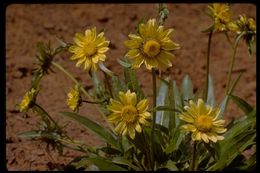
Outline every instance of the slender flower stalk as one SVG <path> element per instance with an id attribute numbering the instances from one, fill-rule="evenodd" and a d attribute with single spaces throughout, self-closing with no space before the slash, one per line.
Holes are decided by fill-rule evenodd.
<path id="1" fill-rule="evenodd" d="M 195 167 L 196 163 L 196 149 L 197 145 L 196 141 L 194 141 L 193 146 L 192 157 L 192 161 L 190 167 L 190 171 L 196 171 L 196 165 Z"/>
<path id="2" fill-rule="evenodd" d="M 209 34 L 208 43 L 207 51 L 206 64 L 206 90 L 204 94 L 204 100 L 207 101 L 208 93 L 208 89 L 209 77 L 209 73 L 210 57 L 210 53 L 211 43 L 213 31 L 212 29 Z"/>
<path id="3" fill-rule="evenodd" d="M 155 163 L 154 156 L 154 133 L 156 118 L 156 111 L 153 111 L 152 127 L 151 142 L 151 148 L 152 164 L 152 170 L 154 170 L 154 161 Z M 157 107 L 156 106 L 156 93 L 157 95 L 156 90 L 156 72 L 154 68 L 152 69 L 152 73 L 153 89 L 153 108 Z"/>
<path id="4" fill-rule="evenodd" d="M 231 57 L 230 60 L 228 71 L 228 75 L 226 85 L 226 89 L 225 93 L 226 95 L 229 94 L 229 90 L 231 79 L 232 72 L 235 60 L 235 57 L 236 53 L 239 40 L 242 38 L 245 33 L 241 33 L 237 38 L 235 42 L 233 52 Z"/>

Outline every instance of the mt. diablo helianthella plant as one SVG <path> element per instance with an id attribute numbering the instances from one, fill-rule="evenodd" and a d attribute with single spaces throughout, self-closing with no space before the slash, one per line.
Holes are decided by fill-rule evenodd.
<path id="1" fill-rule="evenodd" d="M 37 93 L 35 89 L 34 88 L 30 88 L 32 89 L 27 92 L 26 93 L 23 98 L 19 105 L 19 108 L 20 112 L 25 112 L 29 109 L 32 102 L 34 101 L 36 93 Z"/>
<path id="2" fill-rule="evenodd" d="M 76 111 L 81 104 L 82 99 L 81 101 L 80 91 L 80 88 L 77 84 L 74 88 L 72 88 L 68 94 L 67 104 L 71 110 Z"/>
<path id="3" fill-rule="evenodd" d="M 97 36 L 96 31 L 96 27 L 91 28 L 93 29 L 88 29 L 85 31 L 85 35 L 84 35 L 80 33 L 76 33 L 74 38 L 75 44 L 70 47 L 69 50 L 73 54 L 70 59 L 73 60 L 78 60 L 77 64 L 75 65 L 78 67 L 82 64 L 84 64 L 84 70 L 88 71 L 91 70 L 97 70 L 97 64 L 101 61 L 105 61 L 106 57 L 105 53 L 110 49 L 108 47 L 109 43 L 104 36 L 104 32 L 100 32 Z"/>
<path id="4" fill-rule="evenodd" d="M 198 101 L 196 105 L 191 99 L 189 102 L 189 106 L 185 106 L 184 108 L 187 112 L 182 112 L 179 116 L 180 119 L 188 123 L 189 124 L 182 125 L 181 128 L 183 130 L 192 132 L 192 140 L 202 140 L 208 144 L 209 140 L 214 141 L 212 142 L 217 142 L 217 140 L 222 140 L 225 138 L 217 133 L 224 133 L 227 129 L 222 127 L 224 126 L 225 120 L 217 120 L 217 118 L 220 112 L 220 108 L 214 108 L 208 105 L 205 105 L 204 101 L 202 99 L 198 99 Z"/>
<path id="5" fill-rule="evenodd" d="M 140 21 L 136 28 L 136 34 L 128 34 L 129 39 L 123 43 L 129 49 L 123 58 L 117 59 L 124 73 L 122 76 L 112 71 L 105 66 L 106 54 L 110 42 L 104 36 L 104 32 L 96 33 L 96 27 L 86 29 L 84 34 L 76 33 L 74 37 L 74 44 L 67 43 L 61 39 L 57 39 L 61 46 L 52 49 L 50 42 L 48 44 L 38 43 L 36 56 L 39 66 L 34 72 L 30 88 L 18 106 L 20 112 L 26 112 L 31 109 L 34 114 L 40 115 L 40 120 L 37 129 L 20 133 L 19 136 L 35 139 L 46 142 L 47 146 L 52 145 L 54 150 L 62 154 L 64 147 L 83 153 L 79 157 L 73 158 L 68 165 L 56 167 L 60 170 L 64 171 L 79 170 L 122 171 L 187 171 L 241 170 L 253 170 L 256 164 L 255 153 L 248 159 L 241 154 L 248 149 L 254 149 L 256 142 L 256 109 L 241 98 L 234 95 L 234 90 L 241 75 L 233 82 L 231 76 L 239 41 L 243 37 L 251 47 L 256 37 L 256 28 L 254 20 L 243 15 L 236 21 L 231 21 L 231 13 L 228 4 L 213 4 L 204 7 L 209 7 L 212 25 L 202 32 L 208 34 L 208 44 L 207 49 L 204 87 L 194 88 L 190 77 L 187 73 L 182 81 L 173 79 L 178 77 L 163 71 L 172 66 L 172 61 L 175 57 L 173 52 L 181 47 L 172 40 L 173 29 L 165 29 L 163 25 L 169 14 L 166 4 L 159 4 L 158 17 L 158 24 L 154 18 L 143 23 Z M 74 140 L 63 130 L 68 124 L 60 124 L 41 106 L 40 99 L 36 99 L 43 77 L 56 74 L 47 72 L 59 70 L 69 78 L 74 84 L 67 94 L 66 103 L 70 111 L 60 111 L 60 114 L 83 125 L 86 129 L 96 134 L 103 141 L 101 145 L 93 146 L 84 143 L 89 140 Z M 211 40 L 216 31 L 225 35 L 233 53 L 229 63 L 225 93 L 222 101 L 216 103 L 213 80 L 209 66 L 210 62 L 211 46 L 216 46 L 216 44 L 211 45 Z M 66 51 L 72 53 L 70 60 L 77 60 L 76 67 L 83 65 L 84 72 L 90 80 L 82 80 L 81 76 L 75 76 L 56 61 L 57 55 Z M 242 116 L 228 124 L 224 121 L 225 112 L 230 101 L 232 101 L 239 106 L 246 116 Z M 148 84 L 149 89 L 145 90 L 135 69 L 140 68 L 143 63 L 152 77 Z M 100 124 L 91 119 L 99 115 L 103 118 Z M 85 105 L 95 108 L 93 112 L 86 109 L 78 110 Z M 148 99 L 152 99 L 152 105 L 149 106 Z M 180 87 L 176 84 L 181 82 Z"/>
<path id="6" fill-rule="evenodd" d="M 148 100 L 144 99 L 138 102 L 137 101 L 136 93 L 132 92 L 129 89 L 126 93 L 120 92 L 119 93 L 119 101 L 112 99 L 111 99 L 110 103 L 107 107 L 112 113 L 108 116 L 108 120 L 112 123 L 116 124 L 115 131 L 120 134 L 124 135 L 128 134 L 133 140 L 135 137 L 135 131 L 139 132 L 140 133 L 142 132 L 142 128 L 140 124 L 147 125 L 149 125 L 149 123 L 146 119 L 151 119 L 151 115 L 148 111 L 147 113 L 148 105 Z"/>
<path id="7" fill-rule="evenodd" d="M 131 39 L 124 42 L 125 46 L 131 50 L 125 55 L 133 61 L 132 68 L 138 68 L 144 63 L 147 69 L 157 68 L 161 69 L 165 69 L 172 66 L 171 62 L 174 58 L 174 55 L 170 52 L 180 48 L 178 44 L 172 41 L 170 38 L 173 32 L 173 29 L 169 29 L 165 30 L 163 26 L 157 24 L 156 19 L 150 19 L 146 24 L 142 23 L 139 26 L 139 35 L 131 34 L 127 36 Z"/>

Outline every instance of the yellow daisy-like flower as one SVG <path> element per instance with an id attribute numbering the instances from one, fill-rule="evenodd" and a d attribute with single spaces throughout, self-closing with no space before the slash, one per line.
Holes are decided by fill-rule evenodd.
<path id="1" fill-rule="evenodd" d="M 109 43 L 104 36 L 104 32 L 102 32 L 97 35 L 96 32 L 96 27 L 93 27 L 95 28 L 85 30 L 85 35 L 84 35 L 80 33 L 76 33 L 74 38 L 75 44 L 70 47 L 69 50 L 73 54 L 70 59 L 73 60 L 78 60 L 77 64 L 76 65 L 78 68 L 82 63 L 83 65 L 85 70 L 89 71 L 90 70 L 97 70 L 97 64 L 101 61 L 105 61 L 106 57 L 105 53 L 110 49 L 108 47 Z"/>
<path id="2" fill-rule="evenodd" d="M 119 101 L 117 100 L 112 99 L 111 98 L 110 103 L 107 107 L 112 112 L 108 117 L 108 121 L 115 124 L 116 126 L 114 131 L 120 134 L 124 135 L 128 134 L 133 140 L 135 137 L 135 131 L 140 132 L 141 134 L 142 130 L 141 124 L 146 125 L 150 124 L 149 123 L 146 119 L 151 119 L 151 115 L 148 111 L 147 113 L 148 105 L 148 100 L 144 99 L 138 102 L 137 101 L 136 93 L 132 92 L 131 93 L 129 89 L 126 93 L 120 92 L 119 93 Z"/>
<path id="3" fill-rule="evenodd" d="M 217 120 L 217 118 L 220 112 L 220 108 L 214 108 L 208 105 L 206 105 L 202 99 L 198 99 L 197 105 L 192 101 L 193 100 L 189 101 L 189 106 L 185 106 L 184 108 L 187 112 L 182 112 L 179 116 L 180 119 L 188 123 L 180 127 L 184 131 L 192 132 L 192 140 L 202 140 L 206 143 L 209 143 L 209 140 L 213 141 L 214 143 L 218 140 L 222 140 L 225 138 L 222 136 L 218 134 L 224 133 L 227 129 L 223 127 L 225 122 L 225 120 Z"/>
<path id="4" fill-rule="evenodd" d="M 35 98 L 36 90 L 33 88 L 27 92 L 26 93 L 23 98 L 20 104 L 19 105 L 19 111 L 22 112 L 26 112 L 29 108 L 30 107 L 32 102 L 33 102 Z"/>
<path id="5" fill-rule="evenodd" d="M 133 60 L 132 68 L 136 69 L 140 67 L 144 63 L 147 69 L 155 68 L 164 69 L 172 66 L 171 62 L 174 58 L 174 55 L 170 52 L 180 48 L 178 44 L 169 39 L 173 32 L 173 29 L 169 29 L 165 30 L 163 26 L 157 24 L 155 19 L 151 19 L 145 24 L 139 24 L 139 35 L 131 34 L 127 36 L 131 39 L 124 42 L 125 46 L 130 49 L 126 55 L 128 58 Z"/>
<path id="6" fill-rule="evenodd" d="M 233 22 L 231 22 L 231 13 L 229 7 L 229 5 L 225 4 L 218 3 L 214 3 L 208 6 L 208 7 L 213 18 L 214 22 L 214 30 L 217 31 L 226 31 L 232 29 L 234 26 Z"/>
<path id="7" fill-rule="evenodd" d="M 80 105 L 81 103 L 80 88 L 77 84 L 75 87 L 71 89 L 69 93 L 67 94 L 68 98 L 67 100 L 67 104 L 71 110 L 76 111 Z"/>

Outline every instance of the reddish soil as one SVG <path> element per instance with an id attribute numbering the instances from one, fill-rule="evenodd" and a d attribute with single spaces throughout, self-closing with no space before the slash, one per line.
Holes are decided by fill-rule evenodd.
<path id="1" fill-rule="evenodd" d="M 27 118 L 23 118 L 21 113 L 15 111 L 14 105 L 19 102 L 30 85 L 34 65 L 37 41 L 52 42 L 54 46 L 58 45 L 55 36 L 62 37 L 67 41 L 72 43 L 75 32 L 83 32 L 87 28 L 95 26 L 99 29 L 105 28 L 105 35 L 111 42 L 113 46 L 107 54 L 107 67 L 117 73 L 122 75 L 122 68 L 115 59 L 123 57 L 127 50 L 122 43 L 130 32 L 134 32 L 134 27 L 142 17 L 149 18 L 157 18 L 157 4 L 79 4 L 75 5 L 65 4 L 56 5 L 36 4 L 33 5 L 11 5 L 7 7 L 6 14 L 6 70 L 7 74 L 6 89 L 7 94 L 6 121 L 6 162 L 8 170 L 51 170 L 54 163 L 66 164 L 80 153 L 65 149 L 63 157 L 52 151 L 52 158 L 44 151 L 46 144 L 34 141 L 18 138 L 17 133 L 35 129 L 39 117 L 30 111 Z M 181 49 L 175 52 L 176 59 L 173 63 L 173 67 L 167 71 L 179 86 L 185 74 L 189 74 L 193 82 L 195 88 L 202 87 L 205 76 L 205 60 L 208 36 L 200 32 L 210 25 L 210 19 L 204 12 L 207 8 L 207 4 L 167 4 L 170 13 L 165 25 L 175 29 L 173 40 L 181 45 Z M 55 69 L 56 72 L 44 77 L 41 84 L 42 90 L 38 97 L 38 102 L 61 124 L 70 120 L 59 115 L 60 111 L 69 110 L 65 101 L 67 92 L 73 84 L 65 75 Z M 242 77 L 234 93 L 255 106 L 256 102 L 256 56 L 250 57 L 244 42 L 240 41 L 233 74 L 234 79 L 240 70 L 246 71 Z M 223 34 L 213 34 L 210 70 L 213 77 L 217 104 L 223 98 L 225 86 L 228 62 L 231 55 L 231 48 Z M 93 134 L 74 121 L 65 129 L 71 137 L 87 142 L 86 144 L 98 146 L 104 143 Z M 81 68 L 76 68 L 75 63 L 68 59 L 69 54 L 65 53 L 55 59 L 68 70 L 84 81 L 88 88 L 93 87 L 89 77 Z M 233 12 L 233 17 L 237 18 L 239 14 L 244 13 L 251 17 L 256 18 L 256 7 L 251 4 L 233 4 L 231 8 Z M 151 75 L 145 68 L 140 68 L 137 73 L 147 97 L 152 98 Z M 80 113 L 102 124 L 106 123 L 92 105 L 85 105 L 80 109 Z M 241 116 L 243 114 L 234 104 L 230 104 L 225 118 Z"/>

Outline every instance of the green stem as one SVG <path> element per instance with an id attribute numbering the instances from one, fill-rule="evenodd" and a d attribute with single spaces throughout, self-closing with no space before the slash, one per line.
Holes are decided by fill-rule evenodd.
<path id="1" fill-rule="evenodd" d="M 48 121 L 51 120 L 56 127 L 59 127 L 55 120 L 39 105 L 35 103 L 33 109 L 35 111 L 39 113 L 43 118 L 44 119 Z M 45 118 L 48 117 L 49 119 L 49 120 Z M 47 117 L 44 117 L 45 116 Z"/>
<path id="2" fill-rule="evenodd" d="M 233 53 L 230 59 L 230 61 L 228 69 L 228 75 L 226 85 L 226 89 L 225 94 L 227 95 L 229 93 L 229 89 L 230 85 L 232 72 L 235 60 L 235 57 L 236 53 L 239 40 L 240 40 L 245 33 L 242 33 L 236 38 L 235 43 L 233 50 Z"/>
<path id="3" fill-rule="evenodd" d="M 100 104 L 106 102 L 108 100 L 98 101 L 100 102 L 96 101 L 92 101 L 82 100 L 82 102 L 93 104 Z"/>
<path id="4" fill-rule="evenodd" d="M 151 164 L 152 166 L 151 162 L 152 164 L 151 156 L 149 152 L 149 145 L 147 145 L 146 140 L 147 142 L 146 137 L 144 133 L 144 129 L 141 133 L 142 133 L 143 143 L 145 146 L 145 150 L 148 161 L 148 168 L 151 169 L 152 169 Z"/>
<path id="5" fill-rule="evenodd" d="M 196 146 L 196 141 L 194 141 L 192 155 L 192 162 L 190 167 L 190 171 L 196 171 L 195 165 L 196 163 L 196 148 L 197 144 Z"/>
<path id="6" fill-rule="evenodd" d="M 213 30 L 211 30 L 209 34 L 208 43 L 207 51 L 206 64 L 206 89 L 204 95 L 204 101 L 207 102 L 208 95 L 208 91 L 209 75 L 209 70 L 210 56 L 211 40 L 212 40 Z"/>
<path id="7" fill-rule="evenodd" d="M 53 61 L 52 60 L 52 65 L 68 76 L 74 83 L 81 86 L 81 90 L 85 96 L 89 98 L 90 101 L 93 101 L 92 97 L 90 96 L 84 88 L 85 87 L 82 87 L 76 79 L 66 70 L 59 64 Z M 103 112 L 99 109 L 97 105 L 96 106 L 95 104 L 96 108 L 105 120 L 112 131 L 113 128 L 109 122 L 108 121 L 106 117 Z"/>
<path id="8" fill-rule="evenodd" d="M 228 36 L 227 31 L 224 32 L 227 39 L 232 48 L 234 49 L 232 42 L 230 39 L 229 34 Z"/>
<path id="9" fill-rule="evenodd" d="M 152 125 L 151 140 L 151 150 L 152 166 L 152 170 L 154 170 L 155 159 L 154 158 L 154 133 L 155 129 L 156 115 L 156 111 L 154 111 L 153 114 Z M 156 72 L 154 68 L 152 69 L 152 73 L 153 89 L 153 108 L 157 107 L 156 106 L 156 93 L 157 95 L 156 88 Z"/>

